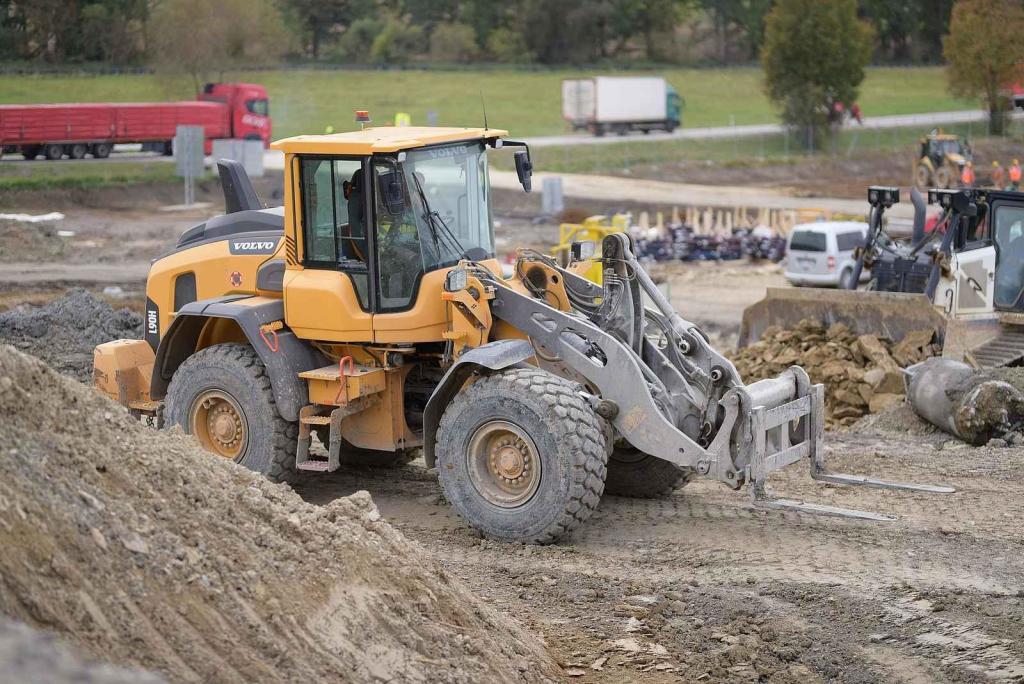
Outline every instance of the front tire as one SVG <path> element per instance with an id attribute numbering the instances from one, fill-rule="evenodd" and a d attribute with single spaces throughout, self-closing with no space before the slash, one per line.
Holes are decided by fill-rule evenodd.
<path id="1" fill-rule="evenodd" d="M 630 446 L 620 446 L 615 449 L 608 460 L 608 471 L 605 486 L 605 493 L 619 496 L 637 498 L 662 498 L 670 495 L 690 482 L 695 476 L 694 471 L 642 452 Z"/>
<path id="2" fill-rule="evenodd" d="M 488 536 L 508 541 L 548 544 L 582 524 L 594 512 L 604 488 L 607 463 L 606 438 L 598 417 L 582 395 L 577 384 L 536 368 L 515 368 L 481 378 L 454 398 L 442 416 L 437 435 L 437 465 L 442 492 L 455 509 L 468 523 Z"/>
<path id="3" fill-rule="evenodd" d="M 175 372 L 168 387 L 165 403 L 165 414 L 168 424 L 181 426 L 186 433 L 195 435 L 207 450 L 220 457 L 231 460 L 265 476 L 272 481 L 286 481 L 294 474 L 298 426 L 279 416 L 269 376 L 257 352 L 250 345 L 232 343 L 211 346 L 193 354 Z"/>

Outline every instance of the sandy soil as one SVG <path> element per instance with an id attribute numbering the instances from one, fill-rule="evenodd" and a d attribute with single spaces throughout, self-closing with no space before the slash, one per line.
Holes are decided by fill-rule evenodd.
<path id="1" fill-rule="evenodd" d="M 907 188 L 912 181 L 912 165 L 914 150 L 910 146 L 897 152 L 885 151 L 858 152 L 848 156 L 841 151 L 837 156 L 793 157 L 788 164 L 775 161 L 758 162 L 755 158 L 743 164 L 688 160 L 672 163 L 646 164 L 632 167 L 628 177 L 674 182 L 770 189 L 780 191 L 791 196 L 809 198 L 839 198 L 864 199 L 867 185 L 892 185 Z M 999 159 L 1005 167 L 1012 159 L 1024 157 L 1024 145 L 1010 141 L 1001 142 L 981 141 L 972 144 L 979 181 L 986 183 L 992 160 Z M 874 132 L 865 132 L 864 136 L 873 136 Z"/>
<path id="2" fill-rule="evenodd" d="M 431 548 L 444 565 L 487 601 L 518 616 L 543 635 L 565 668 L 582 670 L 580 681 L 902 681 L 906 682 L 1016 680 L 1024 678 L 1024 576 L 1019 520 L 1024 511 L 1024 487 L 1017 476 L 1024 464 L 1022 449 L 970 449 L 932 432 L 904 411 L 885 431 L 828 436 L 828 457 L 836 468 L 894 479 L 952 484 L 959 491 L 951 495 L 900 494 L 892 491 L 817 485 L 798 466 L 779 473 L 773 483 L 781 495 L 899 515 L 897 523 L 870 523 L 752 509 L 744 493 L 733 493 L 712 482 L 696 482 L 664 502 L 605 497 L 593 518 L 572 537 L 553 547 L 514 547 L 483 540 L 449 511 L 431 474 L 416 465 L 397 471 L 344 471 L 296 485 L 303 498 L 319 505 L 361 488 L 371 492 L 383 515 L 407 535 Z M 906 436 L 908 422 L 919 435 Z"/>
<path id="3" fill-rule="evenodd" d="M 1024 516 L 1023 449 L 964 446 L 921 423 L 903 406 L 896 406 L 859 431 L 827 434 L 827 457 L 836 469 L 901 480 L 951 484 L 959 490 L 951 495 L 929 495 L 816 484 L 797 465 L 773 476 L 776 491 L 789 497 L 898 515 L 896 523 L 869 523 L 751 508 L 746 492 L 733 493 L 712 482 L 697 481 L 665 501 L 643 501 L 606 496 L 594 516 L 572 536 L 551 547 L 511 546 L 483 539 L 454 515 L 442 497 L 435 478 L 419 461 L 400 469 L 350 469 L 303 479 L 294 488 L 309 503 L 322 507 L 365 488 L 387 520 L 406 536 L 421 543 L 437 563 L 487 604 L 516 618 L 544 639 L 567 680 L 597 682 L 754 681 L 931 682 L 1024 681 L 1024 545 L 1019 522 Z M 700 265 L 658 270 L 681 314 L 729 337 L 743 308 L 783 280 L 776 266 Z M 147 224 L 148 214 L 98 211 L 81 224 L 105 245 L 65 256 L 72 263 L 125 265 L 113 255 L 126 243 L 141 242 L 125 251 L 142 256 L 145 241 L 171 243 L 183 227 L 180 216 Z M 553 223 L 532 223 L 528 206 L 511 199 L 500 213 L 510 241 L 541 246 L 552 238 Z M 45 282 L 27 287 L 0 283 L 0 305 L 62 289 L 63 282 Z M 35 263 L 62 263 L 41 255 Z"/>

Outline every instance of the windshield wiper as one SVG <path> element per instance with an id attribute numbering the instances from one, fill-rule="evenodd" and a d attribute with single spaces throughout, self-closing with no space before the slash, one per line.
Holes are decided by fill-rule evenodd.
<path id="1" fill-rule="evenodd" d="M 431 208 L 419 179 L 414 172 L 412 177 L 424 210 L 423 218 L 427 221 L 430 227 L 432 239 L 440 257 L 442 252 L 439 237 L 447 240 L 449 250 L 453 247 L 459 256 L 464 256 L 467 250 L 463 246 L 439 213 Z M 438 223 L 442 227 L 442 231 L 438 231 Z"/>

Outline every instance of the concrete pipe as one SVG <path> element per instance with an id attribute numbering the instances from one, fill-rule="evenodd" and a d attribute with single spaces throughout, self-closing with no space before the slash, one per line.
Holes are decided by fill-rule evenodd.
<path id="1" fill-rule="evenodd" d="M 974 445 L 982 445 L 991 439 L 1021 428 L 1024 423 L 1024 394 L 1011 385 L 986 373 L 980 372 L 963 363 L 943 358 L 931 358 L 907 369 L 907 396 L 915 412 L 922 418 L 946 432 Z"/>

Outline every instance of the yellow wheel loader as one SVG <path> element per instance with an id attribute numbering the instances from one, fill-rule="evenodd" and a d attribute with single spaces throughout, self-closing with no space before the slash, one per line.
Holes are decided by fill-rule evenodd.
<path id="1" fill-rule="evenodd" d="M 938 128 L 919 140 L 919 150 L 915 157 L 913 167 L 913 182 L 916 187 L 923 189 L 934 187 L 942 189 L 958 187 L 963 165 L 972 159 L 970 146 L 958 136 L 944 133 Z"/>
<path id="2" fill-rule="evenodd" d="M 714 478 L 733 488 L 750 487 L 755 504 L 882 520 L 884 515 L 773 499 L 765 490 L 768 474 L 789 464 L 804 463 L 817 480 L 948 492 L 952 490 L 828 474 L 822 462 L 823 390 L 796 366 L 776 378 L 744 385 L 730 362 L 710 347 L 704 333 L 673 310 L 638 263 L 625 233 L 608 234 L 602 243 L 603 282 L 598 286 L 538 252 L 520 250 L 514 276 L 506 280 L 495 254 L 487 150 L 511 147 L 522 187 L 530 191 L 532 168 L 528 147 L 493 129 L 387 127 L 333 135 L 293 137 L 272 145 L 285 154 L 283 208 L 264 209 L 238 164 L 219 163 L 227 212 L 184 232 L 174 249 L 154 260 L 148 280 L 145 340 L 106 343 L 96 348 L 95 383 L 103 392 L 159 424 L 178 424 L 212 452 L 280 481 L 300 471 L 329 472 L 356 457 L 392 464 L 420 448 L 428 468 L 435 468 L 445 497 L 465 520 L 489 536 L 522 542 L 549 543 L 587 520 L 604 492 L 638 496 L 661 495 L 697 476 Z M 325 448 L 311 450 L 314 434 Z"/>
<path id="3" fill-rule="evenodd" d="M 979 368 L 1024 365 L 1024 193 L 981 189 L 929 191 L 928 200 L 943 211 L 932 231 L 924 233 L 927 207 L 923 196 L 914 189 L 910 190 L 915 209 L 913 237 L 906 243 L 894 239 L 885 232 L 884 212 L 900 200 L 899 188 L 874 186 L 868 189 L 870 212 L 869 227 L 849 283 L 859 283 L 862 269 L 871 270 L 867 290 L 770 288 L 765 299 L 744 311 L 739 341 L 740 347 L 757 341 L 769 326 L 792 327 L 807 318 L 827 324 L 842 322 L 859 334 L 872 334 L 899 342 L 910 331 L 933 329 L 944 356 Z"/>

